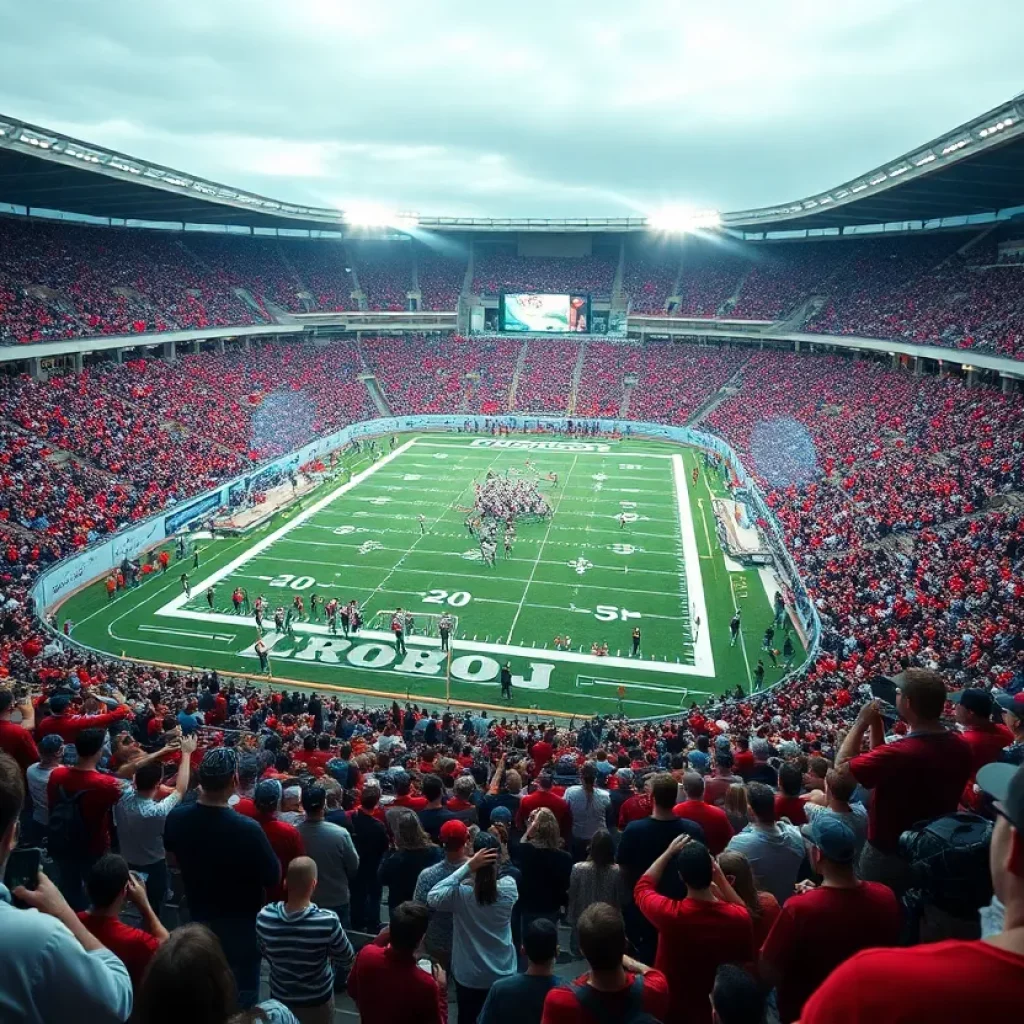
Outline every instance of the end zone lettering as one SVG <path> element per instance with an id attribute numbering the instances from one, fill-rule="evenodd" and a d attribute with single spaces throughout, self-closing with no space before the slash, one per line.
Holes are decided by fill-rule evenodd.
<path id="1" fill-rule="evenodd" d="M 340 636 L 300 635 L 274 634 L 266 634 L 263 639 L 273 661 L 284 659 L 375 670 L 389 670 L 403 674 L 437 677 L 444 677 L 446 654 L 438 650 L 409 648 L 408 653 L 400 658 L 393 645 L 383 641 L 353 642 Z M 501 666 L 498 661 L 483 654 L 468 653 L 452 658 L 451 677 L 459 682 L 498 685 Z M 528 675 L 513 673 L 512 686 L 534 690 L 549 690 L 554 665 L 530 661 Z M 255 660 L 257 656 L 252 644 L 237 653 L 242 657 Z"/>
<path id="2" fill-rule="evenodd" d="M 610 445 L 602 443 L 517 440 L 513 439 L 476 439 L 471 442 L 471 447 L 497 448 L 520 450 L 555 451 L 564 452 L 610 452 Z"/>

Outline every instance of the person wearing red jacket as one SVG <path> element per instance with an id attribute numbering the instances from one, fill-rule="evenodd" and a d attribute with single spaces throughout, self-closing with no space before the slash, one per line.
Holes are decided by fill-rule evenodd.
<path id="1" fill-rule="evenodd" d="M 48 734 L 56 733 L 67 743 L 73 743 L 80 732 L 86 729 L 99 728 L 105 729 L 131 715 L 131 709 L 126 705 L 120 705 L 112 711 L 93 715 L 69 714 L 70 698 L 62 693 L 50 698 L 49 703 L 51 714 L 41 720 L 37 729 L 39 739 Z"/>
<path id="2" fill-rule="evenodd" d="M 429 912 L 425 905 L 410 901 L 402 903 L 391 911 L 389 925 L 377 938 L 359 951 L 348 979 L 347 989 L 363 1021 L 386 1021 L 390 1024 L 447 1024 L 448 1010 L 446 990 L 447 979 L 442 968 L 435 964 L 430 973 L 420 970 L 416 958 L 416 950 L 424 937 L 429 920 Z"/>

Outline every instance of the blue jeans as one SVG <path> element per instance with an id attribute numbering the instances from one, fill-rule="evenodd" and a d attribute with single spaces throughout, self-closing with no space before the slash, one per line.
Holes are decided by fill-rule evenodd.
<path id="1" fill-rule="evenodd" d="M 166 860 L 144 865 L 129 864 L 130 870 L 143 873 L 147 876 L 145 884 L 147 898 L 154 911 L 159 918 L 166 896 L 169 874 Z"/>
<path id="2" fill-rule="evenodd" d="M 261 956 L 256 935 L 255 915 L 250 916 L 217 918 L 201 922 L 211 929 L 220 941 L 226 959 L 235 979 L 238 995 L 238 1004 L 241 1009 L 249 1009 L 258 1001 L 260 981 Z"/>

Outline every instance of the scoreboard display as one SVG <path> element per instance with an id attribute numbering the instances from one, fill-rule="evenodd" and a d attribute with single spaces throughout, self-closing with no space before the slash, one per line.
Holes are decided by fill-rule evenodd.
<path id="1" fill-rule="evenodd" d="M 552 294 L 542 293 L 502 293 L 499 300 L 499 324 L 501 332 L 524 333 L 588 333 L 591 328 L 591 303 L 589 295 Z"/>

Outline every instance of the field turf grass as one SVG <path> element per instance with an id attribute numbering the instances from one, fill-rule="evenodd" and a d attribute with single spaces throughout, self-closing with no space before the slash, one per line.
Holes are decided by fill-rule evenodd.
<path id="1" fill-rule="evenodd" d="M 187 559 L 108 601 L 102 579 L 72 596 L 59 610 L 60 621 L 71 618 L 73 639 L 101 651 L 179 668 L 216 668 L 225 674 L 259 676 L 253 617 L 233 614 L 231 592 L 241 585 L 252 600 L 262 593 L 270 609 L 263 623 L 274 685 L 348 691 L 366 703 L 385 698 L 582 715 L 623 710 L 630 716 L 668 714 L 741 684 L 748 693 L 758 657 L 766 661 L 766 685 L 783 675 L 760 650 L 762 633 L 772 617 L 770 597 L 757 569 L 730 571 L 716 538 L 711 496 L 726 493 L 697 450 L 652 441 L 504 438 L 429 433 L 382 440 L 383 458 L 347 453 L 346 470 L 259 529 L 241 537 L 199 541 L 200 568 Z M 554 512 L 548 520 L 520 524 L 511 556 L 486 567 L 465 523 L 475 484 L 488 474 L 535 475 Z M 323 616 L 309 617 L 312 594 L 363 606 L 364 628 L 355 636 L 332 635 Z M 405 656 L 397 654 L 388 628 L 393 609 L 411 610 L 416 624 Z M 300 594 L 306 611 L 285 635 L 274 632 L 273 608 L 290 605 Z M 457 618 L 450 659 L 440 651 L 435 623 L 445 610 Z M 742 642 L 730 648 L 728 623 L 736 606 L 742 609 Z M 513 699 L 500 699 L 499 666 L 508 663 L 513 674 Z M 642 629 L 640 657 L 630 656 L 633 626 Z M 609 657 L 590 655 L 594 643 L 608 643 Z M 570 650 L 554 650 L 554 637 L 571 637 Z M 179 575 L 189 572 L 192 597 L 183 593 Z M 213 611 L 205 594 L 214 588 Z"/>

